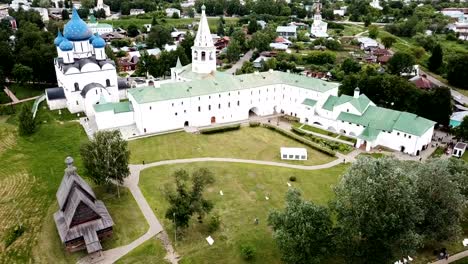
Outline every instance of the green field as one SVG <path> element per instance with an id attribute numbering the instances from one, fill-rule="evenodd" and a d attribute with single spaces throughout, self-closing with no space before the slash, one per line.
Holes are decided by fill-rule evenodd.
<path id="1" fill-rule="evenodd" d="M 144 263 L 156 263 L 160 264 L 167 263 L 164 259 L 166 252 L 159 240 L 155 238 L 151 238 L 151 239 L 145 242 L 141 245 L 122 258 L 117 261 L 116 264 L 123 264 Z"/>
<path id="2" fill-rule="evenodd" d="M 293 187 L 302 190 L 305 199 L 314 201 L 319 204 L 326 205 L 333 195 L 332 188 L 346 169 L 347 165 L 340 165 L 329 169 L 308 171 L 248 164 L 214 163 L 196 163 L 180 165 L 170 165 L 155 167 L 142 171 L 140 178 L 140 187 L 145 197 L 172 239 L 174 231 L 173 222 L 163 217 L 168 205 L 162 194 L 165 184 L 173 184 L 172 172 L 181 168 L 192 171 L 199 167 L 208 167 L 214 174 L 217 181 L 206 190 L 206 197 L 215 203 L 213 211 L 220 215 L 221 221 L 221 226 L 219 230 L 211 234 L 208 233 L 206 223 L 199 223 L 193 219 L 190 226 L 186 231 L 182 239 L 178 239 L 176 248 L 177 252 L 183 256 L 179 263 L 224 263 L 228 264 L 242 263 L 239 247 L 246 242 L 256 246 L 256 257 L 252 263 L 280 263 L 280 254 L 272 237 L 271 229 L 267 225 L 267 216 L 269 211 L 274 208 L 280 208 L 284 206 L 284 196 L 288 188 L 287 183 L 290 176 L 296 176 L 297 182 L 291 182 Z M 205 239 L 210 234 L 216 242 L 212 246 L 208 245 Z M 259 225 L 254 224 L 254 218 L 259 218 Z M 218 193 L 222 190 L 224 195 Z M 269 196 L 269 201 L 264 197 Z"/>
<path id="3" fill-rule="evenodd" d="M 120 27 L 126 29 L 132 24 L 137 25 L 140 29 L 145 24 L 151 24 L 153 18 L 144 19 L 131 17 L 129 18 L 124 18 L 117 20 L 103 20 L 102 23 L 107 23 L 112 24 L 114 28 Z M 182 18 L 178 19 L 168 18 L 163 19 L 159 19 L 157 20 L 160 25 L 164 25 L 181 29 L 187 29 L 189 24 L 191 24 L 196 21 L 198 22 L 200 18 Z M 216 29 L 218 24 L 219 18 L 208 18 L 209 27 L 212 32 L 216 32 Z M 237 26 L 238 18 L 229 17 L 225 17 L 226 26 L 232 25 Z"/>
<path id="4" fill-rule="evenodd" d="M 79 173 L 84 177 L 79 152 L 80 144 L 88 140 L 82 128 L 75 122 L 59 122 L 54 118 L 58 114 L 45 110 L 41 107 L 37 118 L 41 124 L 36 133 L 28 137 L 18 137 L 14 123 L 16 119 L 12 118 L 6 122 L 0 122 L 0 176 L 0 210 L 0 263 L 71 263 L 84 253 L 72 254 L 66 253 L 59 239 L 52 216 L 57 209 L 56 192 L 63 176 L 65 167 L 64 160 L 66 156 L 73 156 Z M 126 190 L 121 190 L 122 196 L 120 200 L 114 195 L 115 191 L 111 189 L 110 193 L 101 187 L 95 189 L 97 196 L 105 202 L 116 224 L 113 239 L 102 243 L 105 249 L 128 243 L 146 232 L 147 224 L 133 198 Z M 25 226 L 25 232 L 7 248 L 5 248 L 5 237 L 16 224 Z"/>
<path id="5" fill-rule="evenodd" d="M 219 157 L 249 159 L 272 161 L 281 161 L 279 152 L 281 147 L 306 147 L 309 159 L 306 161 L 290 161 L 287 163 L 310 165 L 314 165 L 328 163 L 336 158 L 331 157 L 268 129 L 261 127 L 243 127 L 239 130 L 222 133 L 208 135 L 200 134 L 197 135 L 184 132 L 180 132 L 156 136 L 130 141 L 129 145 L 131 152 L 131 157 L 130 162 L 134 164 L 146 163 L 164 160 L 179 159 L 199 157 Z"/>

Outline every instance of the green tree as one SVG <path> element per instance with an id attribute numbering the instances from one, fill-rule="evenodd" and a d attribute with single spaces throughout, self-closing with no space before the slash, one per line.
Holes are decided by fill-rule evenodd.
<path id="1" fill-rule="evenodd" d="M 465 140 L 468 140 L 468 116 L 465 116 L 462 121 L 460 125 L 455 128 L 454 131 L 457 136 L 458 137 Z"/>
<path id="2" fill-rule="evenodd" d="M 250 47 L 253 49 L 257 49 L 258 53 L 259 52 L 265 51 L 270 49 L 269 44 L 273 41 L 274 37 L 267 33 L 262 31 L 258 31 L 253 34 L 250 43 Z"/>
<path id="3" fill-rule="evenodd" d="M 415 64 L 415 59 L 412 54 L 411 54 L 404 52 L 396 52 L 393 56 L 388 62 L 387 66 L 390 73 L 397 75 L 401 74 L 400 73 L 409 71 Z"/>
<path id="4" fill-rule="evenodd" d="M 241 53 L 241 48 L 239 44 L 236 40 L 232 40 L 234 41 L 231 41 L 227 48 L 226 55 L 229 62 L 233 62 L 238 61 Z"/>
<path id="5" fill-rule="evenodd" d="M 361 69 L 361 65 L 355 60 L 351 58 L 346 58 L 341 65 L 341 70 L 343 70 L 345 74 L 356 73 L 358 73 Z"/>
<path id="6" fill-rule="evenodd" d="M 127 33 L 129 37 L 135 37 L 139 35 L 139 31 L 137 26 L 134 24 L 130 24 L 127 28 Z"/>
<path id="7" fill-rule="evenodd" d="M 370 38 L 375 39 L 378 37 L 379 32 L 379 28 L 377 26 L 373 25 L 369 26 L 368 29 L 369 33 L 368 33 Z"/>
<path id="8" fill-rule="evenodd" d="M 152 26 L 151 30 L 146 40 L 146 44 L 150 47 L 157 47 L 162 48 L 165 44 L 172 43 L 172 39 L 170 30 L 167 28 L 163 26 L 159 25 L 154 25 L 156 26 Z"/>
<path id="9" fill-rule="evenodd" d="M 468 89 L 468 82 L 465 81 L 468 80 L 468 54 L 457 54 L 452 56 L 448 59 L 446 67 L 447 73 L 447 79 L 449 83 L 453 85 L 464 89 Z"/>
<path id="10" fill-rule="evenodd" d="M 381 38 L 381 41 L 384 46 L 386 49 L 390 49 L 395 42 L 396 42 L 396 38 L 392 36 L 385 36 Z"/>
<path id="11" fill-rule="evenodd" d="M 428 66 L 429 70 L 433 72 L 438 72 L 443 62 L 443 52 L 441 47 L 440 44 L 438 44 L 433 48 L 432 53 L 430 59 L 429 57 Z"/>
<path id="12" fill-rule="evenodd" d="M 172 15 L 172 18 L 175 19 L 179 19 L 180 17 L 178 13 L 176 12 L 175 11 Z"/>
<path id="13" fill-rule="evenodd" d="M 252 34 L 256 32 L 259 28 L 259 26 L 256 19 L 255 18 L 251 18 L 249 21 L 248 26 L 248 34 Z"/>
<path id="14" fill-rule="evenodd" d="M 346 258 L 351 263 L 386 263 L 405 255 L 412 253 L 422 244 L 422 237 L 416 233 L 416 227 L 424 218 L 423 211 L 416 198 L 417 191 L 414 178 L 408 166 L 404 168 L 398 160 L 390 158 L 375 159 L 371 158 L 360 158 L 354 163 L 334 189 L 336 198 L 333 203 L 333 207 L 336 213 L 338 229 L 337 245 Z"/>
<path id="15" fill-rule="evenodd" d="M 237 30 L 233 32 L 231 36 L 231 39 L 237 41 L 239 44 L 242 50 L 245 50 L 247 48 L 247 44 L 246 35 L 243 30 Z"/>
<path id="16" fill-rule="evenodd" d="M 130 152 L 128 149 L 128 143 L 121 136 L 120 131 L 116 130 L 111 131 L 99 131 L 95 133 L 92 139 L 81 146 L 80 151 L 86 173 L 96 184 L 107 184 L 113 182 L 117 183 L 117 187 L 118 195 L 120 196 L 118 186 L 123 184 L 124 180 L 130 173 L 128 166 Z"/>
<path id="17" fill-rule="evenodd" d="M 18 124 L 19 135 L 24 136 L 30 135 L 34 133 L 36 129 L 36 123 L 33 117 L 33 113 L 32 113 L 30 105 L 26 104 L 23 104 L 20 112 L 18 118 L 19 123 Z"/>
<path id="18" fill-rule="evenodd" d="M 69 15 L 68 11 L 65 9 L 63 9 L 61 13 L 62 19 L 63 20 L 68 20 L 70 18 Z"/>
<path id="19" fill-rule="evenodd" d="M 187 33 L 182 41 L 181 41 L 179 46 L 182 47 L 189 61 L 193 60 L 192 59 L 192 49 L 191 49 L 194 44 L 194 37 L 192 34 L 188 33 Z"/>
<path id="20" fill-rule="evenodd" d="M 436 159 L 418 165 L 416 169 L 417 179 L 416 177 L 417 195 L 421 207 L 424 211 L 424 220 L 418 224 L 418 232 L 423 236 L 426 243 L 431 244 L 449 239 L 453 237 L 457 237 L 461 232 L 461 227 L 460 223 L 463 217 L 464 207 L 465 201 L 464 197 L 460 192 L 460 187 L 457 182 L 452 179 L 452 175 L 449 166 L 451 165 L 448 160 Z"/>
<path id="21" fill-rule="evenodd" d="M 158 24 L 157 20 L 155 15 L 153 15 L 151 25 L 153 26 Z"/>
<path id="22" fill-rule="evenodd" d="M 13 66 L 12 73 L 13 77 L 18 83 L 23 84 L 27 82 L 31 81 L 32 75 L 33 75 L 33 71 L 30 67 L 22 65 L 23 64 L 16 64 Z"/>
<path id="23" fill-rule="evenodd" d="M 199 219 L 202 219 L 204 215 L 212 210 L 213 206 L 212 202 L 204 198 L 203 194 L 206 187 L 214 182 L 214 178 L 212 172 L 205 168 L 201 168 L 194 171 L 190 178 L 188 172 L 184 170 L 178 170 L 173 174 L 175 181 L 175 190 L 170 188 L 166 188 L 165 193 L 165 197 L 169 203 L 169 207 L 166 212 L 165 217 L 170 220 L 175 220 L 176 227 L 185 228 L 189 226 L 189 221 L 194 214 L 198 214 Z M 192 182 L 189 187 L 188 181 Z"/>
<path id="24" fill-rule="evenodd" d="M 242 66 L 241 69 L 237 69 L 236 71 L 236 75 L 240 75 L 242 74 L 253 73 L 255 70 L 254 66 L 253 68 L 253 63 L 249 61 L 245 61 Z"/>
<path id="25" fill-rule="evenodd" d="M 308 63 L 313 64 L 319 65 L 330 64 L 334 64 L 336 60 L 336 56 L 334 53 L 330 52 L 323 52 L 317 51 L 313 51 L 309 53 L 309 54 L 305 59 Z"/>
<path id="26" fill-rule="evenodd" d="M 189 8 L 188 12 L 188 16 L 191 18 L 194 18 L 195 16 L 195 12 L 193 8 Z"/>
<path id="27" fill-rule="evenodd" d="M 288 191 L 286 195 L 286 205 L 284 211 L 275 210 L 268 215 L 268 222 L 274 231 L 273 236 L 282 254 L 282 260 L 286 263 L 306 264 L 313 263 L 321 263 L 330 246 L 332 224 L 328 209 L 322 206 L 315 205 L 314 203 L 303 200 L 299 191 L 295 189 Z"/>
<path id="28" fill-rule="evenodd" d="M 89 9 L 93 9 L 95 5 L 95 2 L 92 0 L 81 0 L 81 6 L 84 8 Z"/>
<path id="29" fill-rule="evenodd" d="M 225 34 L 224 24 L 222 19 L 219 19 L 217 27 L 217 35 L 220 36 L 224 36 Z"/>

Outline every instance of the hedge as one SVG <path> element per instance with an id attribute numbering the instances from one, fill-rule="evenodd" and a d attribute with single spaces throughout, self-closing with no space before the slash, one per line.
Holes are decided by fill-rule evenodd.
<path id="1" fill-rule="evenodd" d="M 201 134 L 208 134 L 221 133 L 240 129 L 240 124 L 236 124 L 232 125 L 222 126 L 217 127 L 202 129 L 199 130 Z"/>
<path id="2" fill-rule="evenodd" d="M 284 130 L 278 127 L 265 123 L 264 122 L 263 126 L 267 128 L 277 132 L 294 140 L 305 145 L 306 145 L 323 153 L 331 156 L 335 156 L 336 152 L 329 148 L 310 141 L 302 137 L 290 132 Z"/>
<path id="3" fill-rule="evenodd" d="M 346 153 L 351 151 L 352 147 L 346 144 L 340 143 L 325 139 L 322 138 L 305 132 L 295 127 L 292 127 L 291 130 L 294 133 L 306 138 L 315 143 L 319 144 L 320 146 L 328 148 L 334 151 L 337 150 L 341 152 L 345 152 Z"/>
<path id="4" fill-rule="evenodd" d="M 250 121 L 249 124 L 250 127 L 256 127 L 260 126 L 260 122 L 256 121 Z"/>

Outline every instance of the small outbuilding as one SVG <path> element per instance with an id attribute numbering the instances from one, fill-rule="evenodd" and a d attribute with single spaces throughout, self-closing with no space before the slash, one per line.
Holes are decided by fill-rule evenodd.
<path id="1" fill-rule="evenodd" d="M 307 160 L 307 150 L 304 148 L 295 148 L 285 147 L 281 147 L 280 149 L 281 159 L 284 160 Z"/>
<path id="2" fill-rule="evenodd" d="M 457 157 L 462 157 L 464 154 L 466 150 L 468 143 L 458 142 L 454 147 L 452 154 L 452 156 Z"/>

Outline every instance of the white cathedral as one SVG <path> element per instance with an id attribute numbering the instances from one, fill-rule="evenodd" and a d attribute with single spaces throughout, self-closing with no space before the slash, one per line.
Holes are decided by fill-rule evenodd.
<path id="1" fill-rule="evenodd" d="M 264 116 L 282 113 L 300 118 L 301 122 L 356 138 L 357 142 L 356 147 L 362 147 L 368 150 L 379 145 L 416 156 L 430 144 L 435 122 L 412 114 L 378 107 L 356 88 L 354 96 L 343 95 L 338 96 L 338 83 L 329 82 L 300 75 L 276 71 L 239 75 L 238 76 L 216 71 L 216 50 L 213 44 L 204 8 L 202 6 L 202 14 L 192 52 L 192 63 L 184 66 L 178 61 L 176 66 L 171 69 L 171 78 L 169 82 L 125 90 L 118 90 L 117 75 L 114 63 L 107 59 L 104 51 L 105 43 L 102 38 L 93 35 L 74 10 L 72 19 L 64 26 L 63 37 L 60 33 L 55 40 L 58 56 L 55 60 L 58 87 L 46 90 L 48 106 L 52 109 L 67 108 L 71 113 L 84 112 L 98 130 L 133 128 L 138 136 L 180 129 L 186 127 L 200 127 L 246 120 L 253 115 Z M 119 101 L 124 98 L 129 100 Z"/>
<path id="2" fill-rule="evenodd" d="M 328 24 L 322 20 L 322 18 L 320 10 L 320 4 L 317 4 L 316 11 L 314 15 L 313 22 L 311 26 L 311 36 L 317 38 L 325 38 L 329 36 L 327 32 Z"/>

